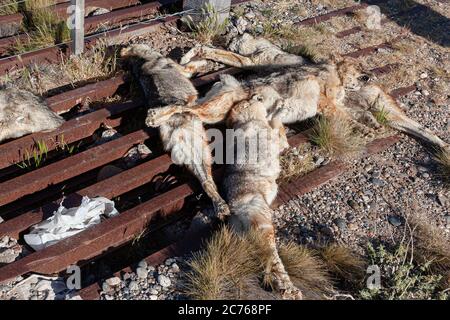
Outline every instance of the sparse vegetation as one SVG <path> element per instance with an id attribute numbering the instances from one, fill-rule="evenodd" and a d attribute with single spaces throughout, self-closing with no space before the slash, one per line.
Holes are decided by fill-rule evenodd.
<path id="1" fill-rule="evenodd" d="M 58 64 L 48 65 L 40 65 L 34 64 L 24 68 L 15 74 L 13 79 L 10 75 L 4 75 L 0 81 L 4 84 L 9 83 L 21 88 L 32 91 L 37 94 L 43 94 L 54 88 L 69 84 L 75 87 L 84 84 L 86 80 L 103 79 L 113 76 L 119 68 L 118 61 L 117 47 L 111 45 L 106 41 L 98 41 L 89 51 L 77 56 L 72 56 Z"/>
<path id="2" fill-rule="evenodd" d="M 300 147 L 292 149 L 280 156 L 281 173 L 278 181 L 284 182 L 288 182 L 295 178 L 304 174 L 314 169 L 315 167 L 312 154 L 306 150 L 301 150 L 303 149 Z"/>
<path id="3" fill-rule="evenodd" d="M 405 229 L 405 235 L 400 242 L 392 246 L 376 245 L 369 244 L 367 250 L 371 265 L 377 265 L 381 272 L 381 287 L 371 289 L 367 288 L 360 291 L 361 299 L 449 299 L 448 293 L 450 286 L 450 247 L 446 239 L 441 235 L 439 230 L 425 222 L 416 216 L 410 216 Z"/>
<path id="4" fill-rule="evenodd" d="M 17 0 L 0 0 L 0 15 L 5 15 L 14 14 L 18 12 L 19 5 L 18 7 L 18 5 Z"/>
<path id="5" fill-rule="evenodd" d="M 317 63 L 319 60 L 319 56 L 317 52 L 314 47 L 306 43 L 301 45 L 293 45 L 291 41 L 288 44 L 283 47 L 283 50 L 292 54 L 298 55 L 304 57 L 309 60 Z"/>
<path id="6" fill-rule="evenodd" d="M 359 287 L 364 279 L 367 264 L 364 258 L 344 246 L 332 243 L 325 246 L 319 247 L 318 251 L 322 260 L 324 261 L 327 268 L 334 277 L 335 278 L 346 286 Z"/>
<path id="7" fill-rule="evenodd" d="M 19 39 L 9 50 L 10 55 L 34 50 L 51 45 L 65 42 L 70 39 L 70 32 L 65 21 L 53 12 L 50 7 L 53 3 L 53 1 L 47 0 L 37 0 L 33 1 L 26 1 L 20 10 L 25 17 L 23 25 L 24 32 L 27 33 L 28 37 L 24 42 Z"/>
<path id="8" fill-rule="evenodd" d="M 357 151 L 361 146 L 361 142 L 355 133 L 351 125 L 348 121 L 337 117 L 332 120 L 329 119 L 324 116 L 322 116 L 317 119 L 311 134 L 310 137 L 311 141 L 327 153 L 332 155 L 336 154 L 341 155 Z"/>
<path id="9" fill-rule="evenodd" d="M 446 185 L 450 185 L 450 151 L 441 149 L 442 150 L 437 150 L 435 153 L 435 160 L 437 161 L 438 165 L 439 171 L 438 175 L 448 184 Z"/>
<path id="10" fill-rule="evenodd" d="M 190 28 L 195 39 L 203 43 L 207 44 L 213 42 L 219 36 L 224 33 L 228 24 L 228 19 L 225 19 L 222 23 L 219 18 L 219 14 L 212 4 L 208 3 L 201 8 L 201 17 L 200 21 L 194 21 L 190 15 L 183 19 L 184 23 Z"/>
<path id="11" fill-rule="evenodd" d="M 263 240 L 254 231 L 244 236 L 239 236 L 225 227 L 215 233 L 206 245 L 204 251 L 194 254 L 189 264 L 191 270 L 186 275 L 185 293 L 191 298 L 196 299 L 264 299 L 277 298 L 276 294 L 261 288 L 264 283 L 270 287 L 270 278 L 262 279 L 263 273 L 269 254 Z M 328 274 L 322 263 L 313 250 L 291 243 L 280 245 L 280 256 L 286 268 L 294 283 L 302 290 L 305 297 L 311 299 L 322 298 L 333 290 Z"/>
<path id="12" fill-rule="evenodd" d="M 25 151 L 25 155 L 24 160 L 20 163 L 17 164 L 18 167 L 22 169 L 33 168 L 37 168 L 41 166 L 46 159 L 47 158 L 48 150 L 47 144 L 43 141 L 37 141 L 34 148 L 33 148 L 31 152 L 28 150 Z"/>

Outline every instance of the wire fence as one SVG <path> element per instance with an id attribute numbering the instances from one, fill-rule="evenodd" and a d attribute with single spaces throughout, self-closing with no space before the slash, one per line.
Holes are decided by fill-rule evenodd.
<path id="1" fill-rule="evenodd" d="M 92 34 L 84 37 L 84 40 L 87 40 L 101 36 L 107 37 L 109 33 L 115 32 L 119 31 L 119 33 L 137 25 L 148 25 L 156 21 L 163 21 L 169 18 L 186 15 L 186 14 L 193 15 L 203 15 L 206 13 L 204 11 L 197 9 L 189 9 L 173 13 L 161 15 L 158 15 L 152 18 L 146 19 L 128 24 L 116 27 L 103 31 Z M 60 47 L 64 47 L 71 44 L 72 40 L 67 41 L 47 46 L 24 52 L 0 58 L 0 62 L 6 60 L 14 59 L 19 58 L 24 55 L 31 54 L 40 51 Z M 216 13 L 228 12 L 228 8 L 217 10 L 216 9 Z M 16 1 L 15 3 L 20 3 L 25 2 L 30 0 Z"/>

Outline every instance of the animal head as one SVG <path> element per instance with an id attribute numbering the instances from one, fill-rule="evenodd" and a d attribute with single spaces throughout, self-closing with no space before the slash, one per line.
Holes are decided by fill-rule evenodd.
<path id="1" fill-rule="evenodd" d="M 358 91 L 361 87 L 359 78 L 363 75 L 360 65 L 353 59 L 348 58 L 344 58 L 344 59 L 336 64 L 337 72 L 342 84 L 346 90 L 353 91 Z"/>
<path id="2" fill-rule="evenodd" d="M 121 58 L 140 58 L 146 61 L 154 61 L 162 56 L 161 55 L 161 54 L 150 47 L 149 45 L 145 44 L 133 44 L 129 46 L 121 49 L 120 54 Z"/>
<path id="3" fill-rule="evenodd" d="M 261 100 L 261 96 L 255 94 L 251 99 L 242 101 L 237 104 L 231 109 L 227 119 L 228 126 L 232 126 L 236 123 L 245 123 L 254 120 L 258 120 L 267 121 L 267 113 L 263 103 Z"/>
<path id="4" fill-rule="evenodd" d="M 330 59 L 331 63 L 331 66 L 335 69 L 341 83 L 346 90 L 351 91 L 356 91 L 361 88 L 360 81 L 360 77 L 364 75 L 362 68 L 359 62 L 355 59 L 348 57 L 342 57 L 338 55 L 332 54 Z"/>

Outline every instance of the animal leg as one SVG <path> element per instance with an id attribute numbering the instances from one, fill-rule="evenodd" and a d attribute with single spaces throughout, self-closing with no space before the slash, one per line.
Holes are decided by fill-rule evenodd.
<path id="1" fill-rule="evenodd" d="M 169 120 L 174 114 L 178 114 L 183 112 L 185 108 L 184 106 L 178 105 L 170 105 L 165 107 L 155 108 L 149 109 L 147 115 L 145 122 L 148 127 L 158 127 L 160 126 Z"/>
<path id="2" fill-rule="evenodd" d="M 387 125 L 395 129 L 409 134 L 423 140 L 424 141 L 445 150 L 450 150 L 449 145 L 438 137 L 433 132 L 419 124 L 419 123 L 409 118 L 401 109 L 397 104 L 396 100 L 383 91 L 380 87 L 374 85 L 368 86 L 360 90 L 361 95 L 365 100 L 371 112 L 382 112 L 386 113 Z"/>
<path id="3" fill-rule="evenodd" d="M 250 67 L 255 65 L 252 59 L 238 54 L 233 52 L 220 49 L 203 46 L 198 46 L 193 48 L 181 59 L 180 64 L 185 65 L 192 61 L 193 58 L 211 60 L 217 62 L 230 66 L 240 68 Z"/>
<path id="4" fill-rule="evenodd" d="M 165 146 L 166 150 L 171 152 L 172 161 L 176 164 L 185 165 L 188 169 L 198 180 L 206 193 L 212 201 L 218 218 L 223 219 L 230 214 L 228 206 L 218 192 L 217 187 L 213 179 L 211 167 L 212 163 L 211 152 L 206 139 L 206 133 L 200 121 L 190 116 L 179 115 L 181 122 L 175 129 L 168 124 L 163 124 L 160 128 L 161 137 Z"/>

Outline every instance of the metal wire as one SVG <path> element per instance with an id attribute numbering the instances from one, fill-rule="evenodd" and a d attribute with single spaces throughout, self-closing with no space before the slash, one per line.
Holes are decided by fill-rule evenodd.
<path id="1" fill-rule="evenodd" d="M 96 33 L 83 38 L 86 40 L 97 37 L 102 34 L 106 36 L 110 32 L 116 31 L 118 30 L 122 31 L 134 26 L 139 25 L 146 25 L 159 20 L 163 20 L 169 18 L 182 15 L 188 13 L 191 15 L 202 15 L 206 13 L 202 11 L 197 9 L 189 9 L 170 14 L 163 15 L 157 16 L 153 18 L 144 20 L 118 27 L 114 28 L 101 32 Z M 33 53 L 35 52 L 52 48 L 64 46 L 73 42 L 71 41 L 64 42 L 41 48 L 9 56 L 2 58 L 0 58 L 0 62 L 6 60 L 15 58 L 20 57 L 25 54 Z M 226 12 L 229 10 L 227 8 L 220 10 L 216 10 L 217 13 Z M 24 0 L 16 2 L 18 3 L 27 1 L 29 0 Z"/>

